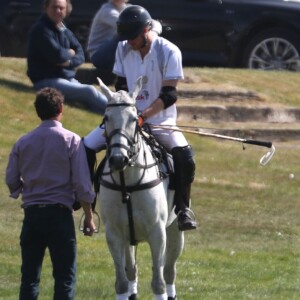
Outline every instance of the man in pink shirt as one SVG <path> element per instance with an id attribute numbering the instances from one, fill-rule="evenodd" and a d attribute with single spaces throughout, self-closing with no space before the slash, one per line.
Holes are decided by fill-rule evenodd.
<path id="1" fill-rule="evenodd" d="M 44 88 L 36 94 L 35 107 L 37 114 L 41 120 L 41 125 L 19 139 L 15 144 L 10 154 L 6 174 L 6 183 L 10 192 L 10 197 L 17 199 L 22 194 L 22 207 L 24 211 L 24 217 L 20 240 L 22 259 L 21 271 L 22 275 L 19 300 L 30 300 L 37 299 L 39 292 L 39 283 L 41 275 L 42 264 L 46 248 L 48 247 L 53 267 L 53 276 L 55 281 L 54 290 L 54 299 L 74 299 L 75 295 L 76 269 L 76 239 L 72 208 L 75 201 L 80 201 L 85 214 L 84 227 L 85 235 L 91 236 L 95 230 L 91 205 L 95 196 L 90 179 L 85 150 L 80 136 L 64 128 L 61 123 L 64 98 L 60 92 L 52 88 Z"/>

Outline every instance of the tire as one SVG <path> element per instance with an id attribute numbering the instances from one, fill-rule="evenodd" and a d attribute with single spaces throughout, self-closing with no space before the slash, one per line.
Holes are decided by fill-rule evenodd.
<path id="1" fill-rule="evenodd" d="M 245 49 L 243 57 L 243 67 L 252 69 L 275 70 L 300 71 L 300 40 L 299 35 L 297 35 L 292 31 L 285 29 L 273 28 L 264 31 L 255 36 L 248 44 Z"/>

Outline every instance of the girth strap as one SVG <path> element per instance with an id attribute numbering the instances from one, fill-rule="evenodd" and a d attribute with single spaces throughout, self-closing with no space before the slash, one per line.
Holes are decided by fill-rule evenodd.
<path id="1" fill-rule="evenodd" d="M 132 193 L 127 192 L 126 186 L 125 183 L 124 172 L 122 171 L 118 174 L 120 175 L 120 179 L 122 190 L 122 202 L 126 204 L 127 208 L 128 220 L 129 224 L 130 244 L 133 246 L 137 245 L 137 241 L 135 237 L 135 231 L 133 215 L 132 211 L 131 194 Z"/>
<path id="2" fill-rule="evenodd" d="M 154 180 L 149 182 L 133 186 L 126 186 L 126 191 L 129 193 L 131 193 L 135 191 L 139 191 L 150 188 L 154 187 L 160 183 L 162 182 L 162 178 L 158 178 Z M 100 180 L 100 184 L 110 189 L 117 191 L 123 191 L 122 187 L 121 185 L 117 185 L 114 183 L 109 182 L 101 178 Z"/>
<path id="3" fill-rule="evenodd" d="M 122 170 L 120 173 L 120 179 L 121 185 L 117 185 L 114 183 L 109 182 L 101 178 L 100 180 L 100 184 L 110 189 L 123 192 L 122 193 L 122 201 L 127 207 L 127 211 L 129 224 L 130 244 L 133 246 L 137 245 L 137 241 L 135 237 L 135 232 L 133 215 L 132 212 L 131 193 L 135 191 L 138 191 L 154 187 L 155 186 L 162 182 L 162 178 L 158 178 L 152 181 L 143 184 L 139 184 L 134 186 L 126 186 L 124 177 L 124 173 Z"/>

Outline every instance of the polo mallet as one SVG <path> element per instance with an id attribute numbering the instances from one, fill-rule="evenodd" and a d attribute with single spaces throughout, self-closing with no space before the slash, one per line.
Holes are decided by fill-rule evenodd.
<path id="1" fill-rule="evenodd" d="M 261 157 L 260 162 L 261 165 L 264 166 L 271 160 L 275 152 L 275 148 L 272 144 L 272 142 L 260 141 L 258 140 L 246 139 L 234 137 L 224 135 L 205 132 L 192 130 L 181 129 L 177 127 L 169 126 L 170 127 L 157 125 L 150 124 L 150 127 L 178 131 L 188 133 L 195 134 L 203 136 L 216 138 L 221 139 L 229 140 L 239 142 L 245 144 L 249 144 L 264 147 L 270 148 L 270 149 L 266 154 Z"/>

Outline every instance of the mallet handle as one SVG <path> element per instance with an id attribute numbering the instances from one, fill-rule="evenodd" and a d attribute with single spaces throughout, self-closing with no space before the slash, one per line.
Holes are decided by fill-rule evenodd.
<path id="1" fill-rule="evenodd" d="M 265 147 L 270 148 L 272 147 L 272 142 L 261 141 L 255 140 L 246 139 L 234 137 L 218 134 L 205 132 L 190 130 L 182 129 L 174 127 L 169 127 L 161 125 L 151 125 L 151 127 L 164 129 L 178 131 L 182 132 L 195 134 L 203 136 L 211 137 L 216 138 L 228 140 L 249 144 Z"/>
<path id="2" fill-rule="evenodd" d="M 253 140 L 249 140 L 248 139 L 244 140 L 244 142 L 245 144 L 249 144 L 261 146 L 269 148 L 273 147 L 272 146 L 272 142 L 263 141 Z"/>

